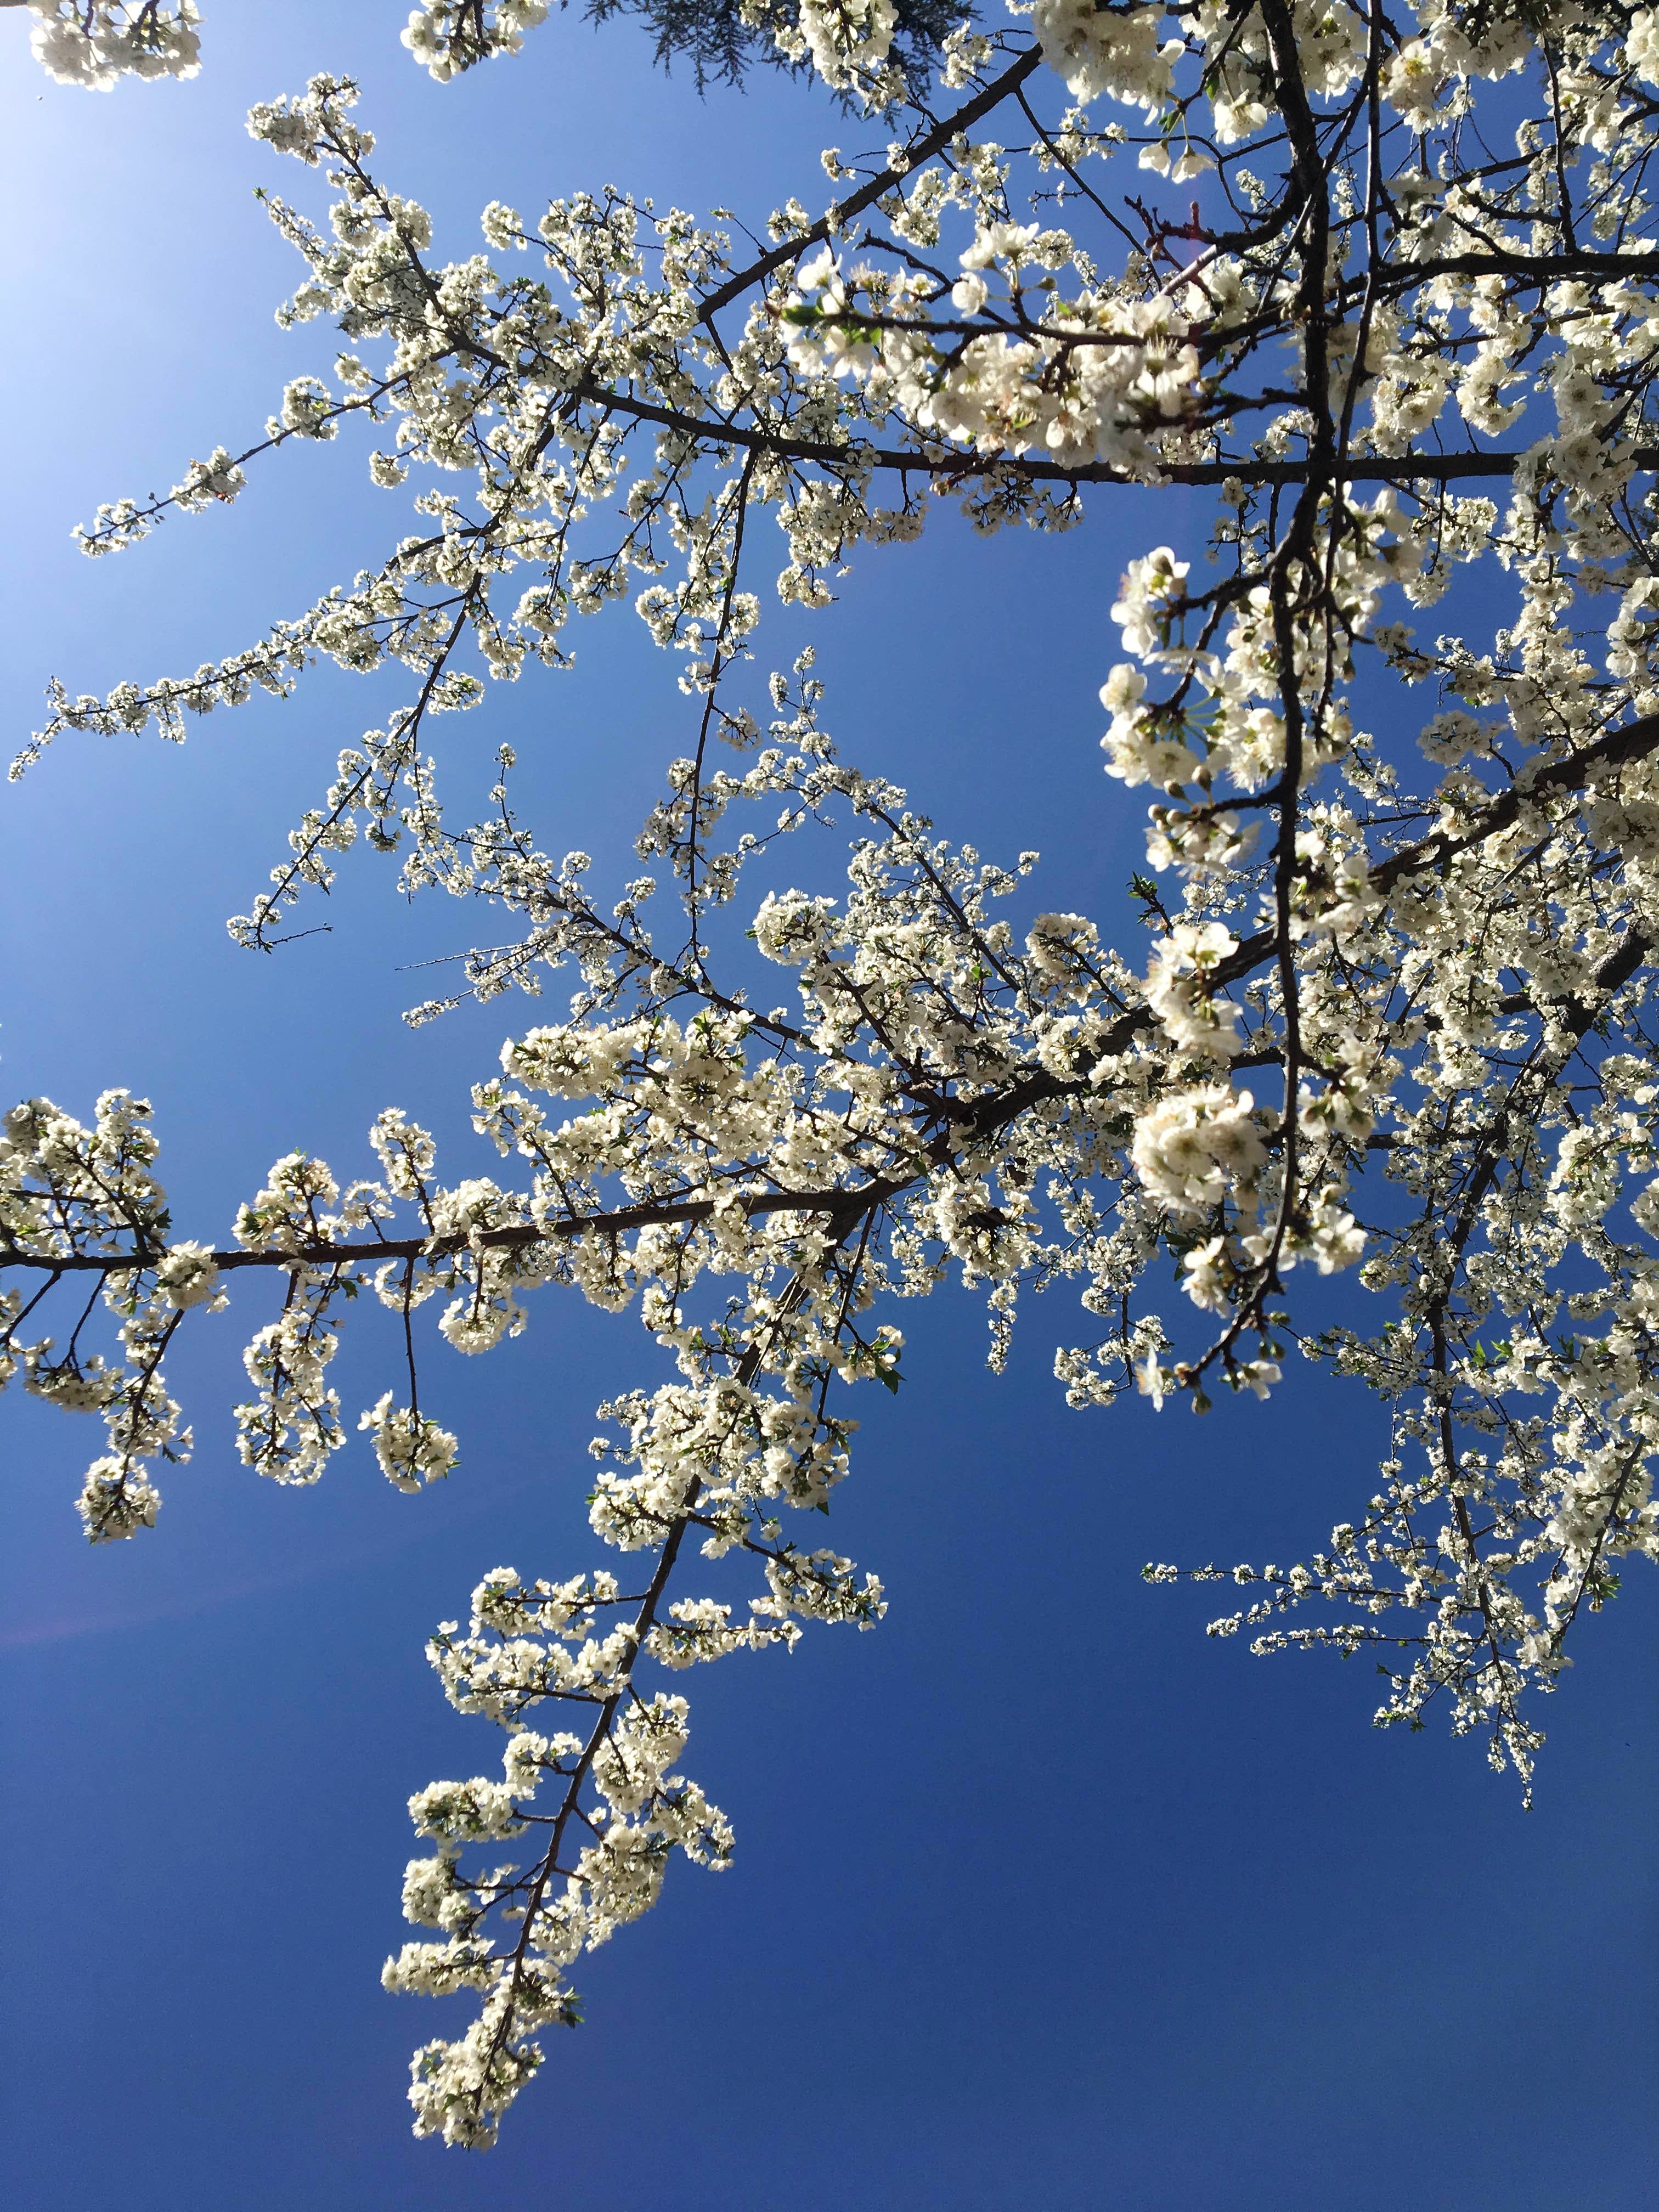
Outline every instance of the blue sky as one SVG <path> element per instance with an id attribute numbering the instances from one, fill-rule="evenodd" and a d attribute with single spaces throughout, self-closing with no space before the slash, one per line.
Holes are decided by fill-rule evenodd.
<path id="1" fill-rule="evenodd" d="M 1268 1408 L 1068 1414 L 1048 1371 L 1071 1314 L 1034 1306 L 1004 1381 L 981 1370 L 981 1315 L 950 1295 L 906 1311 L 908 1386 L 865 1416 L 836 1540 L 884 1577 L 891 1612 L 874 1635 L 809 1634 L 794 1656 L 732 1661 L 693 1680 L 690 1769 L 736 1821 L 738 1861 L 723 1877 L 677 1869 L 660 1909 L 580 1967 L 589 2024 L 563 2039 L 485 2160 L 412 2143 L 402 2098 L 408 2049 L 441 2027 L 441 2008 L 382 1995 L 413 1788 L 495 1765 L 496 1741 L 443 1705 L 421 1644 L 490 1565 L 566 1575 L 595 1558 L 581 1500 L 595 1399 L 651 1370 L 627 1325 L 544 1297 L 525 1340 L 483 1362 L 428 1361 L 433 1409 L 462 1433 L 465 1464 L 447 1487 L 406 1500 L 354 1449 L 309 1492 L 275 1492 L 236 1465 L 228 1431 L 246 1310 L 199 1328 L 177 1372 L 198 1437 L 152 1534 L 88 1553 L 71 1505 L 95 1432 L 27 1401 L 5 1406 L 3 1687 L 11 2112 L 0 2173 L 22 2207 L 471 2207 L 509 2191 L 691 2208 L 1103 2206 L 1441 2212 L 1651 2201 L 1656 1666 L 1644 1577 L 1592 1625 L 1558 1699 L 1533 1814 L 1468 1745 L 1373 1734 L 1364 1661 L 1250 1658 L 1202 1638 L 1203 1597 L 1143 1589 L 1144 1559 L 1297 1556 L 1370 1487 L 1380 1421 L 1367 1398 L 1305 1373 Z M 388 528 L 355 449 L 292 453 L 228 514 L 174 523 L 132 555 L 88 564 L 67 534 L 102 499 L 175 482 L 190 456 L 253 432 L 316 343 L 270 321 L 295 274 L 252 189 L 304 190 L 242 131 L 242 110 L 324 66 L 360 74 L 385 171 L 470 252 L 479 207 L 612 181 L 696 207 L 821 198 L 817 147 L 858 135 L 807 92 L 767 79 L 700 104 L 629 27 L 552 22 L 520 59 L 440 91 L 396 46 L 397 6 L 216 3 L 198 82 L 85 96 L 40 80 L 15 17 L 0 15 L 0 161 L 6 191 L 5 751 L 34 726 L 49 673 L 79 689 L 195 667 L 349 573 Z M 154 1098 L 181 1231 L 218 1237 L 273 1156 L 303 1143 L 357 1174 L 372 1114 L 396 1102 L 462 1143 L 466 1091 L 521 1010 L 499 1004 L 411 1035 L 396 1014 L 428 988 L 398 967 L 466 942 L 457 909 L 399 907 L 371 863 L 347 867 L 324 935 L 260 962 L 225 938 L 337 750 L 379 714 L 374 685 L 319 674 L 293 701 L 213 717 L 188 743 L 63 744 L 3 804 L 0 1081 L 82 1111 L 112 1082 Z M 1113 653 L 1109 611 L 1125 557 L 1203 527 L 1195 502 L 1101 504 L 1080 536 L 981 543 L 957 528 L 862 564 L 814 635 L 843 749 L 910 784 L 946 830 L 1000 852 L 1042 848 L 1046 902 L 1119 915 L 1139 809 L 1100 774 L 1095 690 Z M 584 845 L 619 878 L 661 762 L 687 745 L 672 666 L 621 612 L 581 632 L 578 670 L 499 695 L 461 733 L 479 762 L 507 737 L 531 764 L 548 845 Z M 383 1346 L 343 1353 L 348 1400 L 378 1395 Z"/>

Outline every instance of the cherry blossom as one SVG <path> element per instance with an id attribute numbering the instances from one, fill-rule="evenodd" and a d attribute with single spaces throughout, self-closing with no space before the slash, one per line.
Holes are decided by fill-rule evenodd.
<path id="1" fill-rule="evenodd" d="M 453 1003 L 574 986 L 567 1018 L 521 1023 L 470 1094 L 479 1155 L 454 1164 L 398 1109 L 379 1116 L 355 1182 L 306 1151 L 276 1161 L 221 1243 L 174 1237 L 148 1108 L 112 1090 L 84 1123 L 44 1098 L 15 1108 L 0 1144 L 0 1377 L 106 1425 L 79 1509 L 95 1541 L 155 1524 L 161 1468 L 190 1447 L 164 1376 L 169 1344 L 265 1280 L 235 1433 L 252 1471 L 308 1484 L 359 1431 L 400 1491 L 451 1476 L 461 1446 L 420 1401 L 431 1335 L 475 1358 L 528 1329 L 555 1289 L 635 1319 L 652 1340 L 641 1384 L 599 1408 L 589 1522 L 617 1564 L 534 1578 L 494 1569 L 428 1649 L 450 1702 L 507 1732 L 501 1771 L 420 1790 L 393 1989 L 477 1996 L 474 2025 L 416 2057 L 416 2130 L 477 2146 L 544 2059 L 543 2032 L 577 2020 L 576 1962 L 656 1901 L 674 1856 L 723 1869 L 732 1831 L 684 1768 L 690 1704 L 658 1676 L 883 1617 L 880 1577 L 821 1540 L 858 1456 L 852 1387 L 902 1381 L 902 1302 L 951 1286 L 984 1299 L 994 1367 L 1036 1293 L 1076 1296 L 1053 1358 L 1069 1404 L 1267 1396 L 1310 1359 L 1375 1392 L 1392 1431 L 1375 1483 L 1296 1564 L 1145 1569 L 1233 1588 L 1214 1635 L 1371 1656 L 1384 1679 L 1377 1721 L 1417 1728 L 1432 1705 L 1529 1788 L 1549 1695 L 1631 1560 L 1659 1556 L 1659 1046 L 1647 1024 L 1659 910 L 1659 582 L 1654 567 L 1659 267 L 1647 181 L 1659 144 L 1656 17 L 1550 0 L 1522 19 L 1430 1 L 1398 13 L 1297 0 L 1097 9 L 1036 0 L 1029 24 L 954 33 L 925 100 L 895 62 L 887 0 L 807 0 L 781 43 L 888 139 L 866 162 L 823 158 L 839 198 L 738 228 L 608 191 L 483 213 L 483 251 L 441 245 L 427 212 L 380 175 L 351 83 L 326 76 L 252 113 L 253 137 L 310 174 L 270 212 L 303 266 L 282 319 L 338 332 L 334 370 L 290 380 L 259 439 L 214 445 L 166 499 L 112 501 L 82 533 L 89 554 L 133 547 L 170 510 L 210 518 L 290 442 L 374 438 L 364 465 L 398 511 L 380 562 L 197 672 L 52 702 L 19 772 L 58 737 L 158 728 L 301 681 L 311 664 L 402 671 L 400 703 L 341 757 L 233 934 L 264 948 L 358 844 L 485 917 Z M 981 531 L 1085 529 L 1122 486 L 1212 492 L 1209 532 L 1130 559 L 1101 649 L 1103 770 L 1147 821 L 1130 920 L 1045 907 L 1038 858 L 946 842 L 908 795 L 835 743 L 812 651 L 764 675 L 769 604 L 818 611 L 863 545 L 911 543 L 949 501 Z M 568 664 L 572 625 L 624 599 L 676 665 L 687 735 L 626 866 L 544 852 L 515 804 L 508 746 L 474 820 L 450 812 L 445 713 L 484 710 L 495 685 Z M 544 9 L 420 9 L 405 40 L 435 74 L 516 45 Z M 385 1349 L 381 1395 L 353 1415 L 329 1377 L 348 1311 Z M 746 1571 L 744 1598 L 697 1587 L 698 1559 Z"/>

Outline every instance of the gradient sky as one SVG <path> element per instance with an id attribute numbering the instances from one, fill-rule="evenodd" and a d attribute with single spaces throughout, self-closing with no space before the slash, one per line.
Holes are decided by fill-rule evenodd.
<path id="1" fill-rule="evenodd" d="M 445 1707 L 421 1645 L 491 1565 L 566 1575 L 600 1557 L 581 1504 L 596 1398 L 656 1370 L 629 1327 L 544 1295 L 524 1340 L 483 1361 L 428 1360 L 432 1409 L 462 1433 L 465 1464 L 447 1486 L 402 1498 L 354 1445 L 312 1492 L 277 1492 L 237 1466 L 227 1419 L 252 1310 L 187 1331 L 175 1379 L 198 1433 L 152 1534 L 89 1553 L 71 1506 L 96 1431 L 28 1401 L 5 1406 L 3 1680 L 9 2202 L 74 2212 L 601 2203 L 614 2208 L 1093 2207 L 1442 2212 L 1652 2203 L 1656 2037 L 1654 1595 L 1641 1571 L 1586 1633 L 1549 1722 L 1535 1812 L 1466 1744 L 1372 1732 L 1367 1662 L 1249 1655 L 1204 1639 L 1205 1595 L 1144 1589 L 1143 1560 L 1299 1557 L 1370 1490 L 1381 1422 L 1366 1396 L 1305 1372 L 1268 1408 L 1068 1414 L 1048 1370 L 1073 1313 L 1037 1304 L 1002 1382 L 981 1369 L 982 1313 L 950 1294 L 905 1311 L 907 1388 L 865 1418 L 834 1540 L 884 1578 L 891 1611 L 874 1635 L 810 1631 L 799 1650 L 699 1671 L 686 1765 L 737 1824 L 732 1872 L 675 1868 L 660 1908 L 579 1968 L 587 2008 L 483 2158 L 412 2142 L 403 2099 L 408 2051 L 456 2015 L 379 1990 L 410 1838 L 404 1800 L 432 1777 L 494 1769 L 500 1736 Z M 43 81 L 16 15 L 0 15 L 5 410 L 4 751 L 36 724 L 48 674 L 82 690 L 195 667 L 349 574 L 390 529 L 355 446 L 289 453 L 229 513 L 173 522 L 134 554 L 88 564 L 67 534 L 101 500 L 175 482 L 191 455 L 246 441 L 325 337 L 283 337 L 270 319 L 295 270 L 251 197 L 258 183 L 303 198 L 307 179 L 246 137 L 242 111 L 324 66 L 360 75 L 385 173 L 438 216 L 441 246 L 472 252 L 478 208 L 611 181 L 697 208 L 823 198 L 817 147 L 860 137 L 808 91 L 768 79 L 700 103 L 630 27 L 554 21 L 523 58 L 439 90 L 396 45 L 397 5 L 210 0 L 201 79 L 92 97 Z M 462 1146 L 468 1088 L 526 1010 L 504 1002 L 411 1035 L 396 1014 L 431 987 L 398 967 L 465 945 L 465 914 L 397 904 L 384 867 L 348 866 L 320 935 L 261 962 L 225 938 L 337 750 L 384 710 L 375 683 L 317 674 L 292 702 L 216 715 L 187 744 L 65 742 L 3 801 L 0 1082 L 82 1113 L 116 1082 L 155 1099 L 179 1233 L 218 1237 L 272 1157 L 301 1144 L 361 1174 L 371 1115 L 396 1102 Z M 1115 641 L 1106 616 L 1127 555 L 1203 529 L 1197 502 L 1134 495 L 1066 540 L 980 542 L 942 520 L 922 545 L 862 560 L 839 609 L 812 628 L 843 750 L 909 783 L 946 830 L 1002 855 L 1042 848 L 1044 903 L 1121 917 L 1139 810 L 1100 774 L 1096 692 Z M 479 764 L 504 736 L 526 757 L 545 844 L 585 845 L 617 880 L 662 762 L 687 746 L 672 667 L 621 611 L 580 632 L 578 671 L 497 695 L 455 740 Z M 389 1347 L 365 1330 L 340 1358 L 348 1404 L 378 1396 Z"/>

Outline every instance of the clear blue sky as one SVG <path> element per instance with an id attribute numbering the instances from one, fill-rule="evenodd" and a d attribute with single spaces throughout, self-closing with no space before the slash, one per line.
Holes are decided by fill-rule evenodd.
<path id="1" fill-rule="evenodd" d="M 692 1771 L 738 1826 L 732 1873 L 676 1869 L 660 1909 L 580 1967 L 589 2025 L 565 2038 L 484 2160 L 410 2141 L 404 2067 L 443 2013 L 380 1993 L 415 1787 L 495 1765 L 497 1741 L 444 1706 L 421 1644 L 490 1565 L 568 1574 L 596 1556 L 581 1502 L 595 1398 L 649 1366 L 629 1328 L 544 1297 L 524 1340 L 483 1362 L 429 1361 L 433 1408 L 462 1431 L 466 1463 L 441 1492 L 404 1499 L 353 1449 L 312 1492 L 275 1492 L 235 1464 L 228 1429 L 247 1312 L 201 1328 L 178 1371 L 199 1441 L 152 1534 L 88 1553 L 71 1509 L 94 1430 L 15 1401 L 3 1411 L 8 2120 L 0 2175 L 22 2212 L 316 2207 L 321 2212 L 591 2200 L 634 2208 L 1092 2207 L 1441 2212 L 1651 2203 L 1656 2037 L 1654 1594 L 1640 1570 L 1589 1632 L 1557 1700 L 1533 1814 L 1468 1745 L 1373 1734 L 1365 1662 L 1250 1658 L 1203 1639 L 1204 1598 L 1143 1589 L 1143 1559 L 1297 1556 L 1371 1486 L 1379 1418 L 1366 1397 L 1304 1374 L 1269 1408 L 1067 1414 L 1047 1370 L 1071 1315 L 1036 1305 L 1006 1380 L 981 1371 L 981 1314 L 949 1295 L 908 1312 L 909 1384 L 866 1419 L 836 1540 L 887 1582 L 892 1609 L 878 1634 L 809 1633 L 795 1656 L 730 1662 L 693 1680 Z M 174 523 L 136 554 L 88 564 L 67 534 L 102 499 L 174 483 L 190 456 L 247 437 L 322 340 L 277 333 L 270 312 L 295 276 L 251 193 L 306 182 L 245 137 L 242 110 L 324 66 L 360 74 L 386 171 L 471 252 L 478 208 L 609 181 L 761 219 L 791 191 L 822 197 L 816 149 L 857 128 L 769 78 L 741 100 L 653 75 L 636 31 L 554 21 L 521 58 L 441 91 L 397 47 L 398 5 L 215 0 L 199 81 L 90 97 L 44 83 L 15 15 L 0 15 L 6 331 L 4 751 L 35 724 L 50 672 L 81 689 L 193 667 L 348 573 L 388 528 L 355 448 L 293 453 L 230 513 Z M 451 1133 L 514 1010 L 498 1005 L 411 1036 L 395 1016 L 426 988 L 396 965 L 465 942 L 457 910 L 400 908 L 371 864 L 347 869 L 329 934 L 256 962 L 225 938 L 338 746 L 377 717 L 374 687 L 319 676 L 293 702 L 213 717 L 186 745 L 64 744 L 2 803 L 0 1083 L 82 1111 L 112 1082 L 155 1098 L 181 1232 L 218 1237 L 274 1155 L 305 1143 L 357 1174 L 372 1113 L 393 1102 Z M 1200 508 L 1140 501 L 1051 544 L 953 532 L 863 565 L 817 636 L 834 727 L 852 756 L 910 781 L 951 833 L 1044 851 L 1052 903 L 1116 916 L 1139 836 L 1096 749 L 1117 570 L 1129 553 L 1201 527 Z M 686 747 L 672 669 L 622 612 L 581 633 L 579 671 L 499 696 L 463 733 L 480 760 L 505 736 L 533 763 L 547 844 L 585 844 L 619 877 L 659 763 Z M 343 1354 L 348 1401 L 378 1395 L 379 1346 Z"/>

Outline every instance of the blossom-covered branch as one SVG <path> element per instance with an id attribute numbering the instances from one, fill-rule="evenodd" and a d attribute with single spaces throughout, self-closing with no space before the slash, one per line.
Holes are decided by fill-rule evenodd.
<path id="1" fill-rule="evenodd" d="M 392 424 L 369 472 L 420 518 L 371 568 L 196 675 L 55 702 L 42 737 L 157 726 L 300 680 L 310 661 L 406 672 L 402 704 L 350 749 L 235 933 L 258 948 L 360 839 L 489 917 L 456 990 L 411 1016 L 574 975 L 570 1018 L 511 1040 L 472 1112 L 517 1178 L 440 1177 L 433 1139 L 393 1109 L 370 1133 L 380 1174 L 346 1187 L 308 1154 L 280 1161 L 223 1247 L 173 1238 L 145 1110 L 112 1092 L 88 1127 L 37 1100 L 12 1115 L 0 1161 L 4 1355 L 35 1393 L 107 1422 L 81 1510 L 98 1538 L 153 1521 L 155 1462 L 187 1447 L 163 1358 L 182 1322 L 263 1269 L 284 1298 L 250 1344 L 241 1455 L 278 1480 L 313 1480 L 347 1435 L 328 1370 L 346 1304 L 380 1305 L 408 1379 L 362 1413 L 387 1477 L 411 1489 L 452 1469 L 459 1445 L 420 1404 L 416 1322 L 434 1297 L 451 1345 L 483 1352 L 526 1326 L 530 1293 L 561 1285 L 640 1318 L 673 1376 L 609 1407 L 592 1524 L 642 1572 L 532 1582 L 500 1569 L 430 1648 L 450 1697 L 508 1729 L 506 1773 L 421 1792 L 405 1910 L 437 1932 L 387 1969 L 395 1986 L 477 1996 L 477 2024 L 416 2059 L 417 2126 L 477 2143 L 539 2061 L 537 2029 L 575 2016 L 567 1969 L 655 1897 L 672 1850 L 724 1864 L 730 1830 L 676 1765 L 687 1710 L 641 1673 L 793 1639 L 801 1620 L 874 1621 L 880 1585 L 785 1533 L 789 1510 L 828 1511 L 849 1462 L 848 1388 L 902 1379 L 896 1304 L 954 1280 L 985 1295 L 999 1365 L 1022 1297 L 1071 1285 L 1090 1320 L 1054 1363 L 1073 1405 L 1275 1389 L 1291 1346 L 1365 1383 L 1388 1409 L 1392 1441 L 1371 1489 L 1295 1565 L 1199 1569 L 1254 1592 L 1214 1632 L 1377 1655 L 1389 1678 L 1378 1719 L 1417 1726 L 1433 1703 L 1528 1782 L 1537 1707 L 1629 1559 L 1659 1556 L 1649 1462 L 1659 1425 L 1659 1047 L 1650 1014 L 1659 914 L 1659 573 L 1655 564 L 1659 258 L 1648 192 L 1659 136 L 1659 19 L 1626 7 L 1147 3 L 1036 0 L 1030 33 L 953 33 L 933 88 L 895 65 L 886 0 L 806 0 L 782 45 L 882 126 L 879 155 L 823 160 L 839 196 L 821 213 L 789 200 L 745 256 L 731 227 L 608 192 L 483 214 L 484 254 L 441 258 L 425 212 L 381 179 L 343 80 L 254 111 L 254 136 L 326 175 L 327 223 L 270 202 L 306 271 L 284 319 L 337 328 L 335 372 L 290 384 L 265 444 Z M 1103 686 L 1106 773 L 1151 800 L 1136 944 L 1030 898 L 1035 854 L 1005 866 L 940 838 L 903 793 L 837 753 L 811 653 L 757 685 L 763 582 L 811 611 L 862 545 L 910 542 L 949 499 L 980 529 L 1076 530 L 1121 484 L 1218 488 L 1208 546 L 1156 545 L 1127 566 Z M 647 875 L 598 898 L 587 856 L 547 854 L 514 800 L 508 747 L 477 817 L 459 827 L 439 800 L 441 716 L 567 653 L 569 620 L 625 598 L 679 662 L 689 737 L 636 845 Z M 87 550 L 129 546 L 165 515 L 252 494 L 253 445 L 191 465 L 171 500 L 104 508 Z M 749 1610 L 679 1589 L 690 1553 L 754 1570 Z M 1419 639 L 1409 618 L 1434 605 L 1484 634 Z M 574 1733 L 524 1728 L 544 1699 L 582 1705 Z M 466 1850 L 520 1836 L 524 1863 L 474 1871 Z M 1508 599 L 1501 627 L 1463 580 L 1480 562 Z M 847 884 L 830 890 L 814 853 L 852 842 Z"/>

